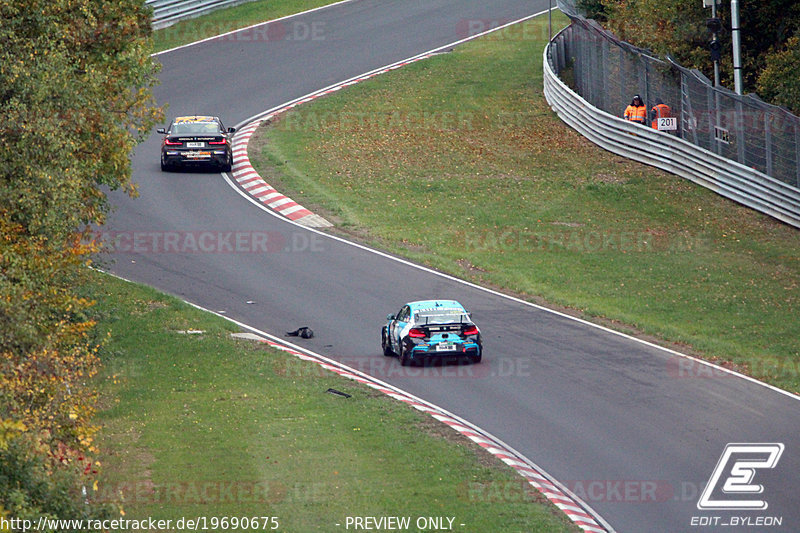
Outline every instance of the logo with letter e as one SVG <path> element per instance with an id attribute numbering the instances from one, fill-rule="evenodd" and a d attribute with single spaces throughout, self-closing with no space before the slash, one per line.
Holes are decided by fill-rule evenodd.
<path id="1" fill-rule="evenodd" d="M 784 451 L 784 443 L 729 443 L 723 452 L 697 504 L 698 509 L 705 510 L 762 510 L 768 507 L 767 501 L 749 498 L 755 495 L 763 493 L 764 486 L 752 483 L 758 469 L 774 469 Z"/>

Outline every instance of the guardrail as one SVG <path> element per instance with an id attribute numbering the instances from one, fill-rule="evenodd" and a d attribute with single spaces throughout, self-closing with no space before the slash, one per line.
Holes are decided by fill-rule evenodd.
<path id="1" fill-rule="evenodd" d="M 762 173 L 692 144 L 675 136 L 624 120 L 594 107 L 567 86 L 556 74 L 552 54 L 561 53 L 559 39 L 566 29 L 555 36 L 545 49 L 543 61 L 544 71 L 544 93 L 549 105 L 564 122 L 596 144 L 609 151 L 665 170 L 704 186 L 728 198 L 796 227 L 800 228 L 800 191 Z"/>
<path id="2" fill-rule="evenodd" d="M 196 17 L 221 8 L 232 6 L 236 4 L 244 3 L 253 0 L 146 0 L 145 3 L 153 8 L 152 29 L 160 29 L 171 25 L 181 20 Z"/>

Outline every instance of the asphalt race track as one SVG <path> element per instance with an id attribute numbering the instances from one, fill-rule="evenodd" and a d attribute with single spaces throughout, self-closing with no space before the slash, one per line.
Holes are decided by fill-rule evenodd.
<path id="1" fill-rule="evenodd" d="M 314 328 L 315 338 L 296 342 L 319 353 L 344 362 L 438 405 L 498 436 L 581 496 L 620 532 L 737 531 L 800 531 L 800 401 L 770 388 L 702 366 L 658 348 L 495 294 L 299 227 L 263 211 L 236 192 L 217 172 L 162 173 L 159 168 L 159 136 L 154 133 L 133 155 L 134 181 L 139 184 L 140 198 L 132 200 L 117 192 L 111 196 L 115 209 L 105 229 L 133 249 L 115 251 L 107 268 L 122 277 L 145 283 L 278 336 L 304 325 Z M 221 115 L 227 126 L 320 88 L 461 39 L 480 24 L 508 22 L 547 9 L 547 1 L 405 0 L 353 1 L 283 21 L 268 31 L 252 31 L 158 55 L 163 67 L 155 93 L 160 103 L 169 102 L 168 116 L 193 113 Z M 431 297 L 454 298 L 465 304 L 484 333 L 485 359 L 479 366 L 404 369 L 381 353 L 379 329 L 386 316 L 407 301 Z M 749 497 L 768 501 L 767 510 L 699 510 L 697 501 L 728 443 L 784 443 L 785 450 L 774 468 L 756 468 L 753 483 L 763 485 L 763 494 Z M 720 488 L 735 460 L 764 456 L 734 455 L 713 496 L 734 503 L 743 497 L 723 494 Z M 780 518 L 782 526 L 720 526 L 747 519 L 751 525 L 771 518 Z M 180 243 L 180 251 L 163 250 L 163 239 Z M 718 523 L 711 529 L 691 524 L 695 523 Z"/>

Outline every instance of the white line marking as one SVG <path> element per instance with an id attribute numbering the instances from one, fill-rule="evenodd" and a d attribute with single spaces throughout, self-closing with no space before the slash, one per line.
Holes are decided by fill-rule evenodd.
<path id="1" fill-rule="evenodd" d="M 228 173 L 222 173 L 223 177 L 230 186 L 246 200 L 275 218 L 319 235 L 425 272 L 508 300 L 571 320 L 579 323 L 665 352 L 692 360 L 699 363 L 725 372 L 799 401 L 800 396 L 742 374 L 694 357 L 564 313 L 463 280 L 451 275 L 436 271 L 431 269 L 348 240 L 326 233 L 291 220 L 265 206 L 259 201 L 235 185 Z M 362 79 L 368 79 L 369 75 L 382 71 L 393 70 L 412 60 L 455 46 L 518 23 L 526 21 L 547 12 L 547 11 L 521 18 L 504 25 L 481 33 L 428 51 L 409 58 L 329 86 L 251 117 L 239 124 L 247 124 L 267 115 L 272 111 L 307 101 L 310 97 L 319 93 L 337 91 Z M 219 313 L 214 312 L 187 301 L 190 305 L 230 321 L 240 326 L 290 346 L 295 350 L 308 353 L 320 359 L 332 362 L 335 361 L 278 338 Z M 293 15 L 258 24 L 157 53 L 152 56 L 162 54 L 204 42 L 264 24 L 350 2 L 355 0 L 343 0 L 339 2 Z M 438 407 L 441 412 L 446 412 L 454 419 L 461 420 L 464 424 L 492 437 L 497 442 L 504 442 L 451 413 Z M 407 393 L 386 393 L 398 399 L 403 399 L 402 394 L 414 398 L 421 404 L 428 403 Z M 609 531 L 614 530 L 600 515 L 592 510 L 597 520 Z M 390 390 L 400 390 L 387 383 L 368 377 Z M 580 525 L 583 529 L 600 532 L 604 530 L 587 525 Z M 564 486 L 564 491 L 577 501 L 582 501 L 571 493 Z M 521 457 L 525 457 L 509 446 L 507 448 Z M 542 490 L 537 483 L 530 481 L 538 490 Z M 554 478 L 551 483 L 561 485 Z M 354 374 L 361 374 L 357 370 L 351 369 Z M 537 466 L 539 472 L 546 472 Z M 585 509 L 592 509 L 587 504 Z M 340 368 L 345 366 L 336 363 Z M 115 275 L 120 279 L 126 279 Z"/>
<path id="2" fill-rule="evenodd" d="M 512 296 L 470 282 L 429 268 L 349 240 L 289 220 L 262 205 L 239 188 L 229 178 L 226 172 L 223 177 L 233 189 L 243 197 L 266 212 L 275 217 L 317 234 L 380 256 L 385 258 L 472 288 L 530 307 L 556 315 L 579 323 L 635 342 L 670 354 L 685 358 L 761 386 L 800 402 L 800 396 L 763 382 L 751 377 L 704 360 L 606 327 L 601 325 Z M 384 67 L 377 68 L 367 73 L 311 93 L 311 95 L 327 91 L 361 77 L 382 71 L 443 49 L 451 47 L 517 23 L 525 21 L 548 12 L 543 11 L 471 37 L 445 45 Z M 277 110 L 285 108 L 308 96 L 307 95 L 277 106 L 242 121 L 240 124 L 248 124 Z"/>
<path id="3" fill-rule="evenodd" d="M 352 2 L 357 0 L 343 0 L 330 4 L 310 9 L 305 11 L 258 23 L 245 27 L 236 29 L 228 32 L 216 35 L 166 50 L 151 54 L 151 57 L 164 54 L 210 41 L 215 39 L 219 39 L 229 35 L 248 30 L 260 26 L 284 20 L 314 12 Z"/>
<path id="4" fill-rule="evenodd" d="M 299 356 L 305 353 L 313 361 L 338 374 L 355 379 L 413 407 L 426 412 L 436 412 L 459 423 L 464 428 L 480 434 L 488 441 L 503 448 L 491 447 L 502 454 L 510 453 L 525 461 L 527 469 L 533 469 L 540 475 L 547 476 L 549 484 L 559 493 L 552 493 L 555 500 L 550 500 L 584 530 L 613 533 L 615 530 L 595 511 L 584 501 L 550 475 L 535 463 L 497 437 L 447 410 L 370 375 L 278 337 L 188 301 L 184 300 L 188 304 L 202 311 L 213 314 L 272 341 L 269 345 L 276 348 L 283 346 L 284 350 Z M 584 519 L 592 524 L 581 523 Z M 540 487 L 533 485 L 540 491 Z M 600 525 L 606 529 L 596 527 Z"/>
<path id="5" fill-rule="evenodd" d="M 182 301 L 197 309 L 214 315 L 261 336 L 271 347 L 288 353 L 301 359 L 311 361 L 331 371 L 364 384 L 417 409 L 423 411 L 441 421 L 447 421 L 448 425 L 464 428 L 464 431 L 455 429 L 487 449 L 480 441 L 489 443 L 491 448 L 500 451 L 504 457 L 506 453 L 516 456 L 521 464 L 516 471 L 525 478 L 531 470 L 538 477 L 547 476 L 546 482 L 553 490 L 543 491 L 540 484 L 529 480 L 530 484 L 545 495 L 554 505 L 563 510 L 571 520 L 584 530 L 605 533 L 615 533 L 614 529 L 588 504 L 531 460 L 497 437 L 447 410 L 370 375 L 295 344 L 224 315 L 224 311 L 215 312 L 187 300 Z M 89 267 L 98 271 L 129 283 L 133 283 L 122 276 L 93 267 Z"/>

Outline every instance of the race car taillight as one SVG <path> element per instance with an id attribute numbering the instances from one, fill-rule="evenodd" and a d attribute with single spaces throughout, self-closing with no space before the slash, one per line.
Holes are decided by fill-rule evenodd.
<path id="1" fill-rule="evenodd" d="M 224 139 L 220 141 L 209 141 L 208 144 L 213 145 L 223 145 L 227 144 L 227 140 L 225 139 Z"/>
<path id="2" fill-rule="evenodd" d="M 178 146 L 182 145 L 182 142 L 180 141 L 172 141 L 169 139 L 165 139 L 165 145 L 170 146 Z"/>
<path id="3" fill-rule="evenodd" d="M 422 338 L 426 337 L 425 331 L 420 328 L 413 328 L 408 331 L 408 336 L 414 338 Z"/>
<path id="4" fill-rule="evenodd" d="M 473 325 L 469 326 L 466 326 L 463 331 L 463 334 L 467 336 L 472 335 L 477 335 L 479 332 L 477 327 Z"/>

